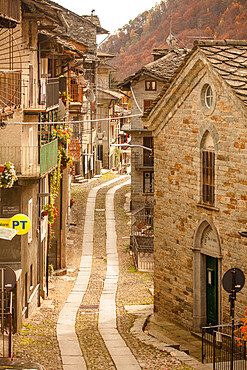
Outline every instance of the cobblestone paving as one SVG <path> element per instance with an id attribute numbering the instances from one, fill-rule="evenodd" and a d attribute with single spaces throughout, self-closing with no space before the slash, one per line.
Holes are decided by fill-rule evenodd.
<path id="1" fill-rule="evenodd" d="M 115 202 L 115 213 L 118 238 L 119 265 L 120 271 L 117 296 L 117 308 L 118 330 L 139 362 L 142 369 L 148 370 L 153 369 L 157 370 L 174 369 L 190 369 L 189 366 L 181 364 L 181 362 L 164 352 L 157 349 L 152 346 L 147 345 L 137 339 L 130 333 L 130 329 L 135 319 L 135 315 L 127 314 L 124 308 L 125 305 L 135 304 L 149 304 L 153 302 L 153 297 L 151 293 L 153 289 L 153 278 L 152 273 L 138 272 L 134 269 L 133 261 L 129 253 L 129 242 L 126 237 L 130 235 L 130 227 L 129 218 L 124 210 L 124 204 L 126 200 L 125 193 L 130 190 L 130 186 L 121 189 L 116 193 Z M 129 227 L 125 226 L 129 223 Z"/>
<path id="2" fill-rule="evenodd" d="M 69 270 L 66 276 L 54 276 L 50 277 L 49 295 L 47 304 L 38 309 L 32 317 L 28 319 L 22 331 L 14 335 L 14 357 L 22 357 L 40 363 L 45 366 L 47 370 L 58 370 L 62 369 L 58 344 L 56 337 L 56 322 L 60 311 L 73 285 L 78 271 L 82 242 L 82 232 L 83 228 L 87 195 L 91 188 L 113 178 L 106 175 L 103 179 L 84 184 L 77 185 L 72 187 L 72 196 L 76 201 L 72 209 L 71 223 L 77 224 L 71 227 L 68 236 L 70 242 L 68 246 L 68 266 Z M 129 218 L 123 210 L 125 199 L 125 193 L 130 190 L 126 186 L 117 192 L 116 203 L 116 213 L 117 219 L 120 272 L 117 300 L 118 329 L 143 369 L 190 369 L 169 355 L 143 343 L 130 334 L 130 329 L 136 316 L 126 313 L 123 305 L 134 304 L 144 304 L 151 303 L 153 299 L 151 292 L 153 287 L 152 274 L 136 272 L 129 252 L 128 239 L 130 229 L 127 225 Z M 106 272 L 105 231 L 105 195 L 108 189 L 105 188 L 99 191 L 96 201 L 94 241 L 94 252 L 92 270 L 88 288 L 78 312 L 76 328 L 82 350 L 88 369 L 116 369 L 112 361 L 97 328 L 99 301 Z"/>
<path id="3" fill-rule="evenodd" d="M 70 224 L 76 224 L 76 226 L 70 226 L 68 236 L 69 242 L 67 246 L 68 258 L 68 272 L 66 276 L 54 276 L 50 277 L 49 286 L 49 293 L 48 300 L 45 300 L 41 307 L 37 309 L 33 315 L 27 319 L 24 326 L 21 331 L 13 335 L 13 353 L 14 357 L 18 357 L 40 363 L 48 370 L 61 370 L 62 366 L 60 356 L 60 352 L 56 335 L 56 325 L 59 314 L 74 284 L 78 271 L 82 245 L 82 233 L 84 222 L 86 202 L 88 193 L 93 187 L 110 180 L 117 176 L 109 174 L 102 177 L 102 178 L 85 183 L 72 186 L 72 198 L 76 200 L 72 208 Z M 45 304 L 50 302 L 52 304 Z"/>
<path id="4" fill-rule="evenodd" d="M 105 246 L 106 238 L 105 202 L 105 197 L 108 187 L 99 191 L 96 199 L 95 212 L 94 242 L 92 271 L 87 292 L 83 298 L 82 305 L 96 305 L 99 307 L 101 294 L 103 289 L 104 280 L 106 275 L 106 250 Z M 92 314 L 81 311 L 78 313 L 77 320 L 76 330 L 88 369 L 116 369 L 101 336 L 98 330 L 98 308 L 96 313 Z"/>

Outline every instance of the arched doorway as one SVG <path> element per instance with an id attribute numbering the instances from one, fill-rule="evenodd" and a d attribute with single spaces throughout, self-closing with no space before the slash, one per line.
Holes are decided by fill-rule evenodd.
<path id="1" fill-rule="evenodd" d="M 219 324 L 221 315 L 221 297 L 220 292 L 221 270 L 221 262 L 222 258 L 219 238 L 218 233 L 211 219 L 205 218 L 199 225 L 195 233 L 193 253 L 193 328 L 196 332 L 200 331 L 202 326 Z"/>

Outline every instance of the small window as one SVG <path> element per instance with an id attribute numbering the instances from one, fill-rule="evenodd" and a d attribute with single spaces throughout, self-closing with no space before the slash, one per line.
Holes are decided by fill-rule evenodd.
<path id="1" fill-rule="evenodd" d="M 153 193 L 154 191 L 154 173 L 152 172 L 144 172 L 143 175 L 143 192 L 146 193 Z"/>
<path id="2" fill-rule="evenodd" d="M 215 152 L 212 150 L 203 150 L 202 155 L 202 199 L 203 203 L 211 205 L 214 205 L 215 199 Z"/>
<path id="3" fill-rule="evenodd" d="M 201 103 L 204 115 L 211 115 L 215 107 L 216 101 L 216 93 L 214 87 L 210 84 L 209 83 L 205 83 L 202 88 L 201 91 Z"/>
<path id="4" fill-rule="evenodd" d="M 157 86 L 156 81 L 145 81 L 145 90 L 148 91 L 156 91 Z"/>
<path id="5" fill-rule="evenodd" d="M 205 104 L 207 108 L 211 108 L 211 107 L 213 103 L 213 93 L 212 89 L 210 85 L 207 85 L 205 92 Z"/>
<path id="6" fill-rule="evenodd" d="M 154 100 L 144 100 L 144 106 L 143 104 L 144 110 L 144 111 L 150 107 L 153 101 Z"/>

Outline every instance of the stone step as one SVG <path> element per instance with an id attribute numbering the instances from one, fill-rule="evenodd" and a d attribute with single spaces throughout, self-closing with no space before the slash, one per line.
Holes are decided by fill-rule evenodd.
<path id="1" fill-rule="evenodd" d="M 189 349 L 184 344 L 180 344 L 178 341 L 171 338 L 171 330 L 167 328 L 167 324 L 169 325 L 168 323 L 164 324 L 164 322 L 159 320 L 156 315 L 152 315 L 149 317 L 149 321 L 146 327 L 145 332 L 148 332 L 148 334 L 167 344 L 167 346 L 175 348 L 188 354 L 190 353 Z"/>
<path id="2" fill-rule="evenodd" d="M 167 344 L 167 346 L 172 347 L 179 350 L 180 349 L 180 345 L 176 342 L 167 337 L 159 326 L 155 324 L 150 322 L 147 326 L 145 330 L 145 333 L 149 334 L 148 335 L 152 336 L 160 341 L 161 341 Z"/>

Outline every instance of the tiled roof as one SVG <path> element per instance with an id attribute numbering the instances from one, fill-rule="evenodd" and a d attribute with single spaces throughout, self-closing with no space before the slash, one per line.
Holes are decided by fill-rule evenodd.
<path id="1" fill-rule="evenodd" d="M 151 73 L 156 76 L 161 78 L 165 81 L 169 81 L 178 67 L 179 67 L 184 60 L 185 56 L 188 52 L 188 50 L 186 49 L 176 49 L 178 50 L 173 50 L 171 51 L 166 55 L 159 59 L 148 64 L 141 69 L 150 73 Z"/>
<path id="2" fill-rule="evenodd" d="M 57 36 L 55 32 L 49 32 L 45 30 L 40 30 L 39 33 L 41 35 L 48 37 L 48 39 L 51 38 L 55 38 L 56 36 L 56 41 L 59 45 L 60 44 L 66 48 L 77 53 L 77 54 L 81 56 L 85 54 L 79 50 L 74 46 L 70 43 L 63 39 L 63 34 L 61 37 Z"/>
<path id="3" fill-rule="evenodd" d="M 161 92 L 148 109 L 143 113 L 143 118 L 147 118 L 154 107 L 165 93 L 176 76 L 195 52 L 202 52 L 203 54 L 216 71 L 235 92 L 239 99 L 241 99 L 246 106 L 247 104 L 247 40 L 203 40 L 195 41 L 193 49 L 186 55 L 183 61 L 177 69 L 170 80 L 165 84 Z"/>
<path id="4" fill-rule="evenodd" d="M 220 41 L 199 41 L 195 43 L 195 47 L 200 49 L 205 55 L 214 68 L 225 81 L 234 91 L 241 100 L 247 105 L 247 41 L 224 40 Z"/>
<path id="5" fill-rule="evenodd" d="M 165 82 L 169 81 L 177 69 L 182 63 L 188 51 L 187 49 L 179 49 L 177 50 L 173 50 L 168 53 L 164 56 L 155 61 L 152 62 L 144 66 L 134 74 L 129 76 L 121 83 L 119 85 L 120 88 L 128 87 L 130 83 L 134 80 L 138 80 L 141 75 L 145 74 L 161 80 Z"/>
<path id="6" fill-rule="evenodd" d="M 124 97 L 124 94 L 121 93 L 113 90 L 101 88 L 98 88 L 98 91 L 102 93 L 103 95 L 112 97 L 116 99 L 120 99 Z"/>
<path id="7" fill-rule="evenodd" d="M 97 46 L 96 41 L 96 34 L 104 34 L 109 32 L 100 26 L 99 18 L 95 15 L 89 16 L 81 16 L 67 9 L 51 0 L 37 0 L 44 4 L 48 4 L 54 9 L 61 12 L 65 21 L 69 27 L 66 31 L 68 35 L 81 42 L 88 44 L 88 52 L 96 53 Z M 64 27 L 57 27 L 60 31 L 64 30 Z"/>

